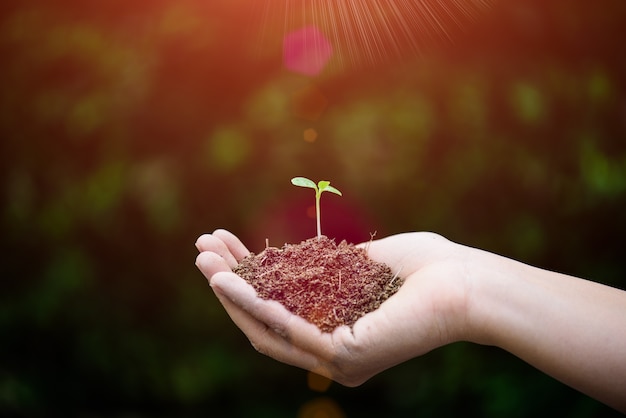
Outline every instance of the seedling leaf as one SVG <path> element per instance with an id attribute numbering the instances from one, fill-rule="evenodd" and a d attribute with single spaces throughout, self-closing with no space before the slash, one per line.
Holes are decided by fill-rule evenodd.
<path id="1" fill-rule="evenodd" d="M 342 193 L 337 189 L 332 186 L 328 186 L 322 191 L 326 191 L 331 192 L 340 196 L 342 196 Z"/>
<path id="2" fill-rule="evenodd" d="M 294 185 L 302 187 L 308 187 L 317 190 L 317 188 L 316 184 L 312 181 L 306 178 L 302 177 L 295 177 L 291 179 L 291 183 Z"/>

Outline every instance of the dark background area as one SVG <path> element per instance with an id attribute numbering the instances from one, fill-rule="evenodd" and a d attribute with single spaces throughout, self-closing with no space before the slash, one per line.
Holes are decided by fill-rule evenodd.
<path id="1" fill-rule="evenodd" d="M 308 389 L 306 373 L 257 354 L 227 316 L 194 265 L 196 237 L 222 227 L 238 234 L 251 250 L 305 239 L 315 234 L 315 222 L 310 216 L 314 193 L 290 186 L 292 176 L 330 180 L 345 196 L 323 195 L 322 228 L 326 236 L 356 242 L 412 230 L 435 231 L 451 239 L 542 267 L 625 288 L 624 238 L 626 231 L 626 98 L 625 1 L 497 1 L 460 27 L 447 21 L 451 39 L 424 43 L 424 49 L 338 66 L 340 55 L 359 50 L 359 44 L 340 49 L 320 76 L 299 75 L 283 69 L 278 15 L 259 13 L 261 2 L 250 0 L 64 1 L 4 1 L 0 7 L 0 188 L 2 233 L 0 240 L 0 416 L 162 417 L 306 417 L 320 411 L 331 417 L 477 416 L 482 417 L 551 416 L 596 417 L 617 415 L 612 410 L 565 386 L 496 348 L 456 343 L 394 368 L 353 389 L 334 384 L 323 394 Z M 308 128 L 318 133 L 315 141 L 305 140 Z M 423 38 L 440 38 L 434 31 Z"/>

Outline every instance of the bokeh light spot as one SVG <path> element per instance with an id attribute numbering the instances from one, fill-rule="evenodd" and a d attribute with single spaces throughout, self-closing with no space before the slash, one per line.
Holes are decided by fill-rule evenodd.
<path id="1" fill-rule="evenodd" d="M 307 207 L 306 212 L 307 217 L 311 219 L 316 219 L 317 215 L 316 214 L 316 209 L 314 205 L 312 205 Z"/>
<path id="2" fill-rule="evenodd" d="M 304 131 L 303 135 L 306 142 L 311 143 L 315 142 L 317 140 L 318 134 L 316 130 L 312 128 L 309 128 Z"/>
<path id="3" fill-rule="evenodd" d="M 326 377 L 317 374 L 312 372 L 308 372 L 307 377 L 307 384 L 310 389 L 317 392 L 326 392 L 330 386 L 332 382 L 332 380 Z"/>
<path id="4" fill-rule="evenodd" d="M 316 76 L 325 68 L 333 53 L 333 49 L 331 44 L 320 30 L 316 27 L 311 25 L 287 34 L 284 39 L 283 48 L 283 58 L 285 67 L 291 71 L 309 76 Z"/>
<path id="5" fill-rule="evenodd" d="M 588 188 L 592 193 L 602 196 L 616 196 L 622 194 L 626 189 L 626 163 L 623 159 L 617 160 L 613 160 L 596 146 L 597 139 L 593 138 L 589 138 L 582 142 L 580 153 L 580 168 L 582 177 Z"/>
<path id="6" fill-rule="evenodd" d="M 106 112 L 104 100 L 99 97 L 89 97 L 78 101 L 69 111 L 66 118 L 66 123 L 68 132 L 72 137 L 81 138 L 90 135 L 104 123 L 104 116 Z"/>
<path id="7" fill-rule="evenodd" d="M 308 85 L 292 93 L 291 104 L 293 115 L 299 118 L 311 121 L 317 121 L 327 108 L 328 104 L 328 100 L 318 87 L 314 85 Z"/>
<path id="8" fill-rule="evenodd" d="M 236 129 L 224 128 L 216 132 L 209 140 L 208 145 L 209 160 L 212 167 L 216 168 L 222 171 L 230 171 L 235 169 L 247 160 L 251 150 L 250 142 L 246 135 Z"/>
<path id="9" fill-rule="evenodd" d="M 289 93 L 281 86 L 274 83 L 259 90 L 249 101 L 247 105 L 247 114 L 250 121 L 259 127 L 270 129 L 277 129 L 285 124 L 289 113 L 290 99 Z"/>
<path id="10" fill-rule="evenodd" d="M 337 403 L 331 399 L 325 397 L 321 398 L 315 399 L 306 403 L 298 412 L 298 418 L 345 418 L 346 415 Z"/>
<path id="11" fill-rule="evenodd" d="M 540 122 L 545 116 L 546 108 L 543 95 L 541 93 L 536 87 L 528 83 L 518 83 L 513 86 L 511 93 L 512 103 L 515 111 L 519 119 L 524 122 L 530 124 L 535 124 Z"/>
<path id="12" fill-rule="evenodd" d="M 166 159 L 155 159 L 140 163 L 136 163 L 129 175 L 129 185 L 131 193 L 143 209 L 146 218 L 159 232 L 168 232 L 176 229 L 182 220 L 179 183 L 174 173 L 178 173 L 176 164 Z"/>
<path id="13" fill-rule="evenodd" d="M 588 90 L 590 99 L 597 103 L 602 103 L 606 101 L 610 98 L 612 89 L 611 83 L 604 73 L 600 72 L 597 72 L 591 76 L 588 83 Z"/>

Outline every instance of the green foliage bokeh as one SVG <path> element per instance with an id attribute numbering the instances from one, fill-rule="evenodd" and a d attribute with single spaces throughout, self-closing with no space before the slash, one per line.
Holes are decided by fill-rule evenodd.
<path id="1" fill-rule="evenodd" d="M 2 256 L 0 306 L 0 416 L 301 416 L 314 399 L 325 395 L 348 416 L 611 416 L 611 410 L 568 388 L 497 349 L 458 343 L 387 371 L 361 387 L 349 389 L 334 385 L 323 395 L 307 389 L 306 372 L 282 365 L 255 352 L 229 319 L 194 266 L 196 237 L 221 226 L 239 235 L 253 252 L 265 247 L 265 239 L 277 246 L 315 235 L 312 199 L 293 190 L 288 180 L 295 176 L 327 179 L 343 191 L 344 198 L 324 201 L 323 233 L 354 242 L 412 230 L 432 230 L 457 241 L 545 267 L 621 287 L 626 286 L 622 239 L 626 233 L 626 60 L 622 47 L 626 3 L 617 0 L 496 3 L 449 43 L 370 66 L 329 70 L 316 78 L 297 75 L 282 69 L 280 44 L 261 49 L 256 39 L 263 28 L 258 15 L 230 1 L 84 2 L 65 0 L 56 2 L 8 2 L 0 7 L 0 97 Z M 294 103 L 303 91 L 314 91 L 314 103 Z"/>

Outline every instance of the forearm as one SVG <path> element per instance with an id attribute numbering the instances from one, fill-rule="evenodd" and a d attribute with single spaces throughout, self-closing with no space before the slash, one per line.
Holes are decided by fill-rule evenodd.
<path id="1" fill-rule="evenodd" d="M 562 382 L 622 411 L 626 411 L 626 292 L 589 281 L 543 270 L 478 250 L 470 249 L 473 253 L 468 268 L 472 289 L 468 299 L 468 311 L 472 341 L 501 347 Z"/>

